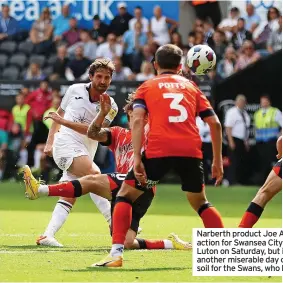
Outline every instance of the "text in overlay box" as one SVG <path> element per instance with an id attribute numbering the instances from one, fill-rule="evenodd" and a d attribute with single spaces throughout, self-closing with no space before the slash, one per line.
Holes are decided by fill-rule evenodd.
<path id="1" fill-rule="evenodd" d="M 244 229 L 238 228 L 209 229 L 209 228 L 200 229 L 194 228 L 193 231 L 193 276 L 283 276 L 283 229 L 277 228 Z"/>

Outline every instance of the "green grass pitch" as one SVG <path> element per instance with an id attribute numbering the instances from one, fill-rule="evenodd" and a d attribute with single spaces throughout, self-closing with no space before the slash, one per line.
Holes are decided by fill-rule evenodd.
<path id="1" fill-rule="evenodd" d="M 39 247 L 35 245 L 35 240 L 44 230 L 48 222 L 57 198 L 43 198 L 36 201 L 30 201 L 24 198 L 23 185 L 18 183 L 0 183 L 0 282 L 15 282 L 19 281 L 38 282 L 159 282 L 281 282 L 281 277 L 192 277 L 192 255 L 189 251 L 126 251 L 124 257 L 124 266 L 120 269 L 91 269 L 87 267 L 93 263 L 103 258 L 108 252 L 111 241 L 109 234 L 108 226 L 87 195 L 79 199 L 63 228 L 57 235 L 57 239 L 64 244 L 64 248 L 53 248 Z M 161 239 L 166 238 L 170 232 L 174 232 L 186 240 L 191 240 L 192 227 L 202 227 L 201 221 L 188 205 L 183 192 L 175 185 L 159 185 L 156 198 L 141 224 L 143 231 L 139 237 Z M 226 227 L 236 227 L 244 211 L 258 189 L 254 187 L 237 187 L 221 188 L 207 187 L 208 198 L 218 209 L 222 214 Z M 267 207 L 257 227 L 282 227 L 282 196 L 280 193 Z"/>

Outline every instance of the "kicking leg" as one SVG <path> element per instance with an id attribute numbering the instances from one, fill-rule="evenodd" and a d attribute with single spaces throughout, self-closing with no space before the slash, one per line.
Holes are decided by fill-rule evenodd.
<path id="1" fill-rule="evenodd" d="M 242 218 L 242 219 L 239 225 L 239 228 L 252 228 L 256 223 L 260 217 L 266 205 L 276 194 L 282 190 L 282 179 L 272 170 L 266 180 L 263 186 L 260 188 L 255 197 L 250 204 Z"/>

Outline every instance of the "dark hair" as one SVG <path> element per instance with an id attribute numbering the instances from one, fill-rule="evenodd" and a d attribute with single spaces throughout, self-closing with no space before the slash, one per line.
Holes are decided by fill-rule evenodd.
<path id="1" fill-rule="evenodd" d="M 237 12 L 238 14 L 239 10 L 237 7 L 232 7 L 234 8 L 231 8 L 230 12 Z"/>
<path id="2" fill-rule="evenodd" d="M 3 3 L 1 7 L 2 9 L 6 7 L 9 8 L 10 8 L 9 5 L 4 3 L 4 5 Z"/>
<path id="3" fill-rule="evenodd" d="M 245 19 L 243 18 L 238 18 L 238 22 L 241 21 L 245 22 Z"/>
<path id="4" fill-rule="evenodd" d="M 95 16 L 94 14 L 93 20 L 100 20 L 100 18 L 98 14 L 96 14 Z"/>
<path id="5" fill-rule="evenodd" d="M 183 52 L 178 46 L 171 44 L 167 44 L 158 48 L 158 49 L 155 54 L 155 59 L 159 66 L 163 69 L 173 69 L 171 70 L 177 69 L 181 62 L 182 56 L 183 56 Z"/>
<path id="6" fill-rule="evenodd" d="M 105 58 L 97 58 L 99 59 L 95 59 L 93 63 L 90 65 L 89 69 L 89 73 L 90 75 L 94 75 L 95 72 L 99 69 L 108 69 L 110 72 L 112 77 L 113 72 L 115 71 L 115 67 L 113 62 L 109 59 Z"/>
<path id="7" fill-rule="evenodd" d="M 188 33 L 188 37 L 193 36 L 195 36 L 197 34 L 193 31 L 192 31 Z"/>
<path id="8" fill-rule="evenodd" d="M 135 9 L 143 10 L 142 9 L 142 7 L 138 5 L 138 6 L 135 7 Z"/>
<path id="9" fill-rule="evenodd" d="M 260 99 L 264 98 L 269 100 L 271 102 L 270 96 L 268 94 L 264 94 L 260 96 Z"/>
<path id="10" fill-rule="evenodd" d="M 267 16 L 267 21 L 270 21 L 271 17 L 270 19 L 270 10 L 273 9 L 275 10 L 278 18 L 279 18 L 281 14 L 279 10 L 275 7 L 271 7 L 268 9 Z"/>

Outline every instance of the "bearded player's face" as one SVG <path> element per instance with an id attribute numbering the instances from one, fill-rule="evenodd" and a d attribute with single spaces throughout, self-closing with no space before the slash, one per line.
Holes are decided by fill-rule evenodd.
<path id="1" fill-rule="evenodd" d="M 109 70 L 105 68 L 106 69 L 100 69 L 96 71 L 95 72 L 93 76 L 90 75 L 90 79 L 92 83 L 92 87 L 98 92 L 102 94 L 103 93 L 107 90 L 110 85 L 112 77 L 110 72 Z"/>

